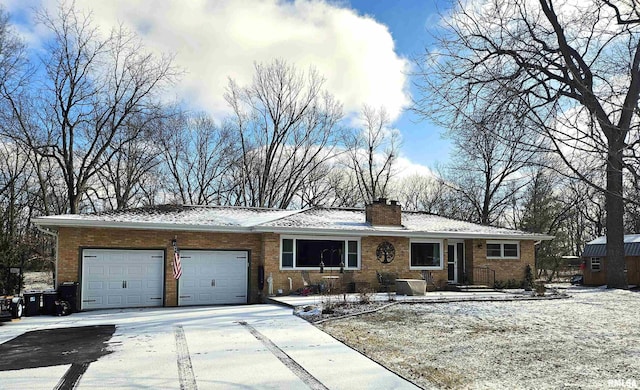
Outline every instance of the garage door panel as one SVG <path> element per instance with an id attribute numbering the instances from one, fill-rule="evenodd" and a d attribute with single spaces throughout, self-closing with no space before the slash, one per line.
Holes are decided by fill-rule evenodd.
<path id="1" fill-rule="evenodd" d="M 97 264 L 95 265 L 87 266 L 86 268 L 86 272 L 91 275 L 104 275 L 106 271 L 104 266 L 99 264 Z"/>
<path id="2" fill-rule="evenodd" d="M 119 290 L 123 288 L 123 284 L 122 281 L 110 281 L 109 283 L 108 281 L 107 289 L 112 290 Z"/>
<path id="3" fill-rule="evenodd" d="M 128 266 L 126 272 L 127 270 L 127 276 L 130 277 L 139 277 L 143 276 L 147 274 L 147 267 L 137 266 Z"/>
<path id="4" fill-rule="evenodd" d="M 113 277 L 116 276 L 123 276 L 124 274 L 124 270 L 122 266 L 118 265 L 116 266 L 110 266 L 109 269 L 109 275 Z M 105 260 L 110 262 L 112 261 L 116 261 L 116 260 L 111 259 L 107 259 Z M 123 260 L 118 260 L 118 261 L 122 261 Z"/>
<path id="5" fill-rule="evenodd" d="M 161 285 L 162 281 L 160 280 L 146 280 L 145 282 L 147 290 L 148 289 L 155 289 L 156 287 L 160 282 Z"/>
<path id="6" fill-rule="evenodd" d="M 134 281 L 135 280 L 128 280 L 127 283 L 127 288 L 138 290 L 142 290 L 143 286 L 143 285 L 142 281 L 138 280 Z M 146 291 L 147 288 L 146 283 L 144 285 Z"/>
<path id="7" fill-rule="evenodd" d="M 83 253 L 83 265 L 81 297 L 83 309 L 114 308 L 158 306 L 162 306 L 163 300 L 164 251 L 155 250 L 85 249 Z"/>
<path id="8" fill-rule="evenodd" d="M 105 284 L 103 282 L 99 281 L 94 281 L 87 284 L 87 288 L 88 292 L 91 292 L 91 290 L 99 290 L 103 289 Z"/>
<path id="9" fill-rule="evenodd" d="M 183 272 L 179 282 L 179 305 L 241 304 L 247 303 L 248 257 L 247 253 L 243 251 L 182 251 L 181 255 Z"/>
<path id="10" fill-rule="evenodd" d="M 110 305 L 121 305 L 123 302 L 123 297 L 120 295 L 108 295 L 107 298 L 107 304 Z"/>
<path id="11" fill-rule="evenodd" d="M 189 275 L 185 275 L 183 271 L 182 277 L 181 277 L 179 282 L 182 289 L 191 289 L 195 287 L 197 281 L 193 280 L 190 280 L 186 277 Z"/>
<path id="12" fill-rule="evenodd" d="M 137 295 L 128 295 L 126 298 L 126 303 L 129 305 L 139 305 L 143 302 L 142 297 L 141 297 Z"/>

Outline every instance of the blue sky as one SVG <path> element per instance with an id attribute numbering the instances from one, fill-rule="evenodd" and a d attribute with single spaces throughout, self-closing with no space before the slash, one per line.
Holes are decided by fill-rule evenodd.
<path id="1" fill-rule="evenodd" d="M 397 53 L 408 58 L 419 56 L 432 47 L 434 43 L 430 34 L 438 22 L 440 13 L 445 12 L 449 2 L 441 0 L 411 0 L 389 1 L 352 0 L 349 5 L 359 12 L 371 16 L 388 27 L 393 37 Z M 437 163 L 444 163 L 448 160 L 451 149 L 450 141 L 442 138 L 443 129 L 416 115 L 409 110 L 405 110 L 394 124 L 403 134 L 403 154 L 412 161 L 434 169 Z M 411 91 L 413 97 L 420 93 L 412 84 Z"/>
<path id="2" fill-rule="evenodd" d="M 113 0 L 107 1 L 75 0 L 78 8 L 91 10 L 95 24 L 105 31 L 120 23 L 139 34 L 148 50 L 174 53 L 177 65 L 185 70 L 184 77 L 172 92 L 176 97 L 195 109 L 209 112 L 220 119 L 228 108 L 222 96 L 230 76 L 241 85 L 250 81 L 254 62 L 268 62 L 275 58 L 282 58 L 303 69 L 313 65 L 326 79 L 326 88 L 343 102 L 347 117 L 354 117 L 364 104 L 376 107 L 385 107 L 394 119 L 393 126 L 401 131 L 403 138 L 402 157 L 407 159 L 402 163 L 424 174 L 416 164 L 434 169 L 437 163 L 447 162 L 450 152 L 450 142 L 441 138 L 442 130 L 403 108 L 409 107 L 411 98 L 418 93 L 412 85 L 411 73 L 412 59 L 433 47 L 429 30 L 438 24 L 438 11 L 444 11 L 450 2 L 445 0 L 401 0 L 397 1 L 349 0 L 336 1 L 306 0 L 283 1 L 277 0 L 218 0 L 206 2 L 192 2 L 177 0 Z M 34 24 L 32 9 L 45 7 L 54 12 L 55 2 L 43 0 L 0 0 L 8 9 L 18 30 L 36 51 L 45 39 L 44 30 Z"/>

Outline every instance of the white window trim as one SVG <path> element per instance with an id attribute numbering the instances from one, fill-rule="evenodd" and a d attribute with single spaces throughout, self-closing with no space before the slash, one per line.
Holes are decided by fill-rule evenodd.
<path id="1" fill-rule="evenodd" d="M 602 262 L 600 257 L 591 257 L 590 260 L 590 271 L 593 272 L 600 272 L 602 269 Z M 598 269 L 595 269 L 594 271 L 593 266 L 594 260 L 597 260 L 598 264 Z"/>
<path id="2" fill-rule="evenodd" d="M 444 240 L 426 239 L 411 239 L 409 245 L 409 270 L 444 270 Z M 415 242 L 415 244 L 428 243 L 436 243 L 440 245 L 440 266 L 413 266 L 411 262 L 412 262 L 412 247 Z"/>
<path id="3" fill-rule="evenodd" d="M 487 240 L 485 245 L 488 247 L 489 244 L 500 244 L 500 248 L 501 256 L 486 256 L 487 259 L 506 259 L 515 260 L 520 259 L 520 241 L 500 240 Z M 504 244 L 515 244 L 517 247 L 517 256 L 504 256 Z M 486 255 L 487 248 L 485 248 L 485 253 Z"/>
<path id="4" fill-rule="evenodd" d="M 345 265 L 344 270 L 361 270 L 361 237 L 325 236 L 293 235 L 280 235 L 279 258 L 279 270 L 284 271 L 301 270 L 318 271 L 320 267 L 297 267 L 296 248 L 296 240 L 300 239 L 305 240 L 318 240 L 341 241 L 345 242 L 345 253 L 343 253 L 344 258 L 343 260 Z M 289 239 L 293 240 L 293 257 L 294 267 L 282 267 L 283 241 L 284 239 Z M 357 267 L 348 267 L 348 241 L 356 241 L 358 254 L 357 259 Z M 325 266 L 324 271 L 339 271 L 341 267 L 329 267 Z"/>

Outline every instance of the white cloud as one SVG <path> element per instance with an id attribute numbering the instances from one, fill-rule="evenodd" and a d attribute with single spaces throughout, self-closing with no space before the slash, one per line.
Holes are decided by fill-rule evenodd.
<path id="1" fill-rule="evenodd" d="M 269 62 L 276 58 L 282 58 L 302 69 L 314 66 L 326 79 L 325 87 L 344 104 L 346 114 L 359 112 L 364 103 L 376 107 L 384 106 L 394 121 L 409 103 L 408 81 L 409 61 L 395 53 L 393 39 L 387 27 L 366 16 L 359 15 L 353 10 L 319 0 L 276 1 L 244 1 L 116 0 L 106 1 L 76 0 L 77 6 L 82 9 L 92 9 L 94 19 L 105 31 L 120 22 L 140 35 L 149 49 L 177 54 L 174 62 L 187 71 L 178 87 L 177 95 L 197 108 L 221 115 L 227 110 L 223 95 L 229 77 L 235 78 L 242 86 L 251 80 L 254 62 Z M 10 9 L 20 8 L 20 2 L 11 0 Z M 46 7 L 55 6 L 55 2 L 49 2 Z"/>
<path id="2" fill-rule="evenodd" d="M 405 157 L 398 157 L 394 164 L 395 179 L 399 179 L 414 176 L 420 176 L 434 178 L 438 177 L 429 167 L 419 164 L 415 163 L 411 161 Z"/>

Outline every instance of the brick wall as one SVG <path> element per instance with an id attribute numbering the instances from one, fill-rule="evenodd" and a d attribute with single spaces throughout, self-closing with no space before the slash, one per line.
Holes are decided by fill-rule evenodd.
<path id="1" fill-rule="evenodd" d="M 520 241 L 520 259 L 487 259 L 486 254 L 486 240 L 472 240 L 472 252 L 471 267 L 488 267 L 495 271 L 495 281 L 502 281 L 512 280 L 520 281 L 524 280 L 526 264 L 530 265 L 533 275 L 535 275 L 535 254 L 534 241 Z"/>
<path id="2" fill-rule="evenodd" d="M 311 284 L 318 284 L 327 280 L 322 277 L 331 276 L 339 276 L 339 283 L 345 285 L 350 282 L 355 282 L 357 286 L 368 286 L 373 289 L 378 289 L 379 285 L 376 272 L 396 274 L 398 278 L 421 279 L 421 271 L 409 269 L 410 262 L 409 239 L 402 237 L 361 237 L 361 269 L 357 271 L 347 270 L 342 274 L 335 270 L 325 270 L 325 273 L 321 273 L 317 270 L 304 271 L 298 270 L 279 270 L 280 258 L 280 244 L 278 235 L 265 235 L 264 257 L 266 278 L 271 272 L 273 279 L 273 285 L 274 293 L 281 288 L 285 294 L 289 292 L 289 282 L 288 278 L 292 278 L 292 290 L 296 290 L 304 286 L 304 280 Z M 378 245 L 386 240 L 395 247 L 395 258 L 391 263 L 383 264 L 377 260 L 376 251 Z M 446 266 L 444 270 L 431 271 L 434 281 L 442 281 L 446 284 L 447 276 Z M 444 258 L 446 260 L 446 240 Z M 265 283 L 265 293 L 268 291 Z"/>
<path id="3" fill-rule="evenodd" d="M 154 231 L 148 230 L 124 229 L 72 228 L 60 227 L 59 233 L 58 270 L 56 277 L 58 283 L 69 281 L 79 281 L 82 248 L 127 249 L 165 249 L 165 306 L 177 306 L 177 282 L 173 279 L 172 262 L 171 258 L 173 254 L 171 243 L 173 238 L 177 237 L 180 250 L 199 249 L 222 250 L 245 250 L 250 251 L 249 294 L 250 303 L 261 302 L 258 287 L 257 271 L 258 265 L 262 263 L 262 256 L 263 246 L 261 234 L 193 232 Z"/>

